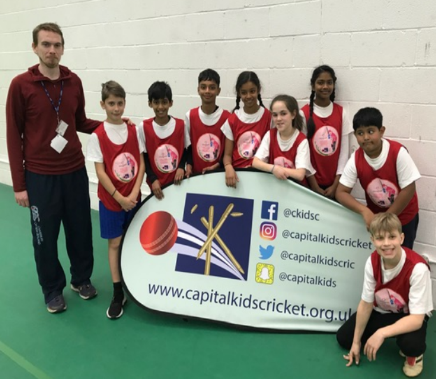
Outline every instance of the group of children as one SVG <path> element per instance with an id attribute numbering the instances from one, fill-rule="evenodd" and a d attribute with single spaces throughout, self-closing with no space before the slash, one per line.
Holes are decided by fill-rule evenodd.
<path id="1" fill-rule="evenodd" d="M 122 118 L 125 106 L 125 91 L 118 83 L 111 81 L 103 84 L 101 105 L 108 117 L 93 134 L 89 141 L 87 158 L 95 163 L 99 184 L 101 236 L 108 240 L 109 260 L 115 294 L 107 311 L 108 318 L 115 319 L 121 317 L 126 299 L 122 289 L 119 262 L 119 246 L 124 229 L 140 203 L 140 188 L 145 172 L 147 182 L 154 196 L 160 200 L 165 196 L 162 187 L 170 183 L 179 184 L 191 175 L 224 168 L 227 187 L 236 187 L 239 180 L 235 169 L 251 167 L 270 173 L 280 180 L 291 178 L 325 197 L 336 200 L 352 210 L 361 214 L 371 234 L 376 250 L 368 260 L 365 275 L 364 291 L 357 312 L 338 332 L 338 341 L 350 350 L 347 360 L 358 363 L 361 341 L 366 342 L 365 351 L 370 360 L 375 358 L 376 351 L 386 337 L 421 333 L 418 339 L 406 339 L 407 344 L 399 343 L 402 352 L 407 356 L 404 371 L 410 377 L 422 369 L 422 355 L 425 349 L 425 326 L 431 302 L 430 278 L 428 268 L 412 249 L 419 220 L 415 181 L 421 176 L 405 148 L 397 142 L 382 138 L 385 130 L 380 111 L 374 108 L 362 108 L 353 119 L 354 134 L 360 147 L 349 159 L 349 127 L 342 107 L 334 102 L 335 97 L 336 75 L 331 67 L 324 65 L 315 69 L 312 76 L 310 102 L 300 110 L 296 99 L 288 95 L 278 95 L 272 101 L 269 110 L 264 106 L 261 95 L 262 86 L 258 77 L 253 71 L 244 71 L 238 77 L 236 85 L 236 106 L 230 113 L 216 105 L 216 99 L 220 92 L 220 77 L 216 71 L 208 69 L 200 73 L 198 80 L 198 92 L 202 105 L 188 111 L 184 121 L 168 115 L 173 102 L 171 87 L 165 82 L 154 82 L 148 90 L 148 102 L 156 117 L 145 120 L 137 127 L 125 123 Z M 405 306 L 395 311 L 379 305 L 378 293 L 387 288 L 395 290 L 405 302 Z M 365 190 L 367 205 L 361 204 L 350 194 L 358 178 Z M 419 279 L 414 280 L 415 268 L 419 268 Z M 384 321 L 371 322 L 375 315 Z M 386 316 L 386 311 L 395 313 L 395 317 Z M 424 294 L 419 288 L 427 288 Z"/>

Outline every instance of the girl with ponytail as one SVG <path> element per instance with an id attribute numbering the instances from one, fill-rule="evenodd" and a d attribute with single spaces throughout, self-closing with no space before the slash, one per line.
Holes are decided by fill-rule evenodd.
<path id="1" fill-rule="evenodd" d="M 334 199 L 339 180 L 348 159 L 349 151 L 349 144 L 348 135 L 352 132 L 351 127 L 345 121 L 345 113 L 342 107 L 336 103 L 334 103 L 336 82 L 337 79 L 334 70 L 329 66 L 323 65 L 316 68 L 313 72 L 311 80 L 311 88 L 310 103 L 302 107 L 302 112 L 307 128 L 307 136 L 309 143 L 311 162 L 316 172 L 313 176 L 307 178 L 311 189 L 329 198 Z"/>
<path id="2" fill-rule="evenodd" d="M 252 165 L 253 158 L 265 134 L 271 127 L 271 113 L 264 107 L 261 96 L 261 85 L 258 77 L 253 71 L 244 71 L 238 77 L 236 85 L 236 105 L 228 119 L 223 125 L 221 129 L 226 138 L 223 162 L 225 169 L 227 186 L 236 188 L 238 178 L 234 168 L 246 168 Z M 241 100 L 243 104 L 243 108 L 239 108 Z"/>

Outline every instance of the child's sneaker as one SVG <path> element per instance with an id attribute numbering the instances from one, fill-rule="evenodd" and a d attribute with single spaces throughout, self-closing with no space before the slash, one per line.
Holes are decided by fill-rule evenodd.
<path id="1" fill-rule="evenodd" d="M 112 299 L 111 303 L 106 313 L 108 318 L 111 319 L 116 319 L 120 318 L 123 314 L 123 308 L 127 300 L 125 296 L 123 294 L 123 298 L 119 298 L 114 296 Z"/>
<path id="2" fill-rule="evenodd" d="M 406 359 L 403 367 L 403 371 L 406 376 L 411 377 L 415 377 L 422 373 L 423 367 L 423 355 L 418 356 L 420 357 L 406 357 Z M 401 353 L 400 351 L 400 355 L 405 355 Z"/>

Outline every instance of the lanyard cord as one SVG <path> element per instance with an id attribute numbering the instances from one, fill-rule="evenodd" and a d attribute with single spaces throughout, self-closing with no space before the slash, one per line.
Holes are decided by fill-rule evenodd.
<path id="1" fill-rule="evenodd" d="M 57 106 L 56 107 L 43 81 L 40 82 L 51 104 L 57 115 L 57 116 L 58 125 L 60 121 L 59 116 L 59 111 L 62 99 L 64 82 L 62 79 L 61 84 L 61 86 L 59 98 Z"/>

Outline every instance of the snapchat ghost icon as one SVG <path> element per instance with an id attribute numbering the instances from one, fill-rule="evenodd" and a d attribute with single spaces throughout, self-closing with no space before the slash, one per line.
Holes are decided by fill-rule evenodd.
<path id="1" fill-rule="evenodd" d="M 255 279 L 257 283 L 269 284 L 269 285 L 273 283 L 274 281 L 274 266 L 270 264 L 258 263 L 256 266 L 256 272 Z"/>

